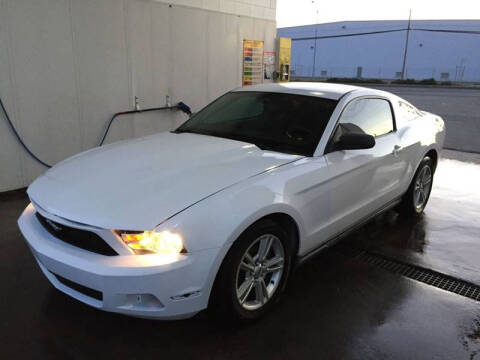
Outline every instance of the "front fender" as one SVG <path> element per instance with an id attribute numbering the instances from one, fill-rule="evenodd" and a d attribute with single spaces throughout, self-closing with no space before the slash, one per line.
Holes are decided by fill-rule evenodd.
<path id="1" fill-rule="evenodd" d="M 286 198 L 263 185 L 251 186 L 246 185 L 224 190 L 196 204 L 160 225 L 157 230 L 167 229 L 182 234 L 187 251 L 192 252 L 221 247 L 226 245 L 230 246 L 251 224 L 268 215 L 275 213 L 280 213 L 288 215 L 296 222 L 301 239 L 304 233 L 304 226 L 300 215 L 294 207 L 288 203 Z"/>
<path id="2" fill-rule="evenodd" d="M 252 224 L 258 220 L 273 213 L 282 213 L 290 216 L 296 222 L 300 239 L 304 236 L 304 228 L 300 215 L 283 197 L 265 186 L 248 184 L 248 182 L 222 191 L 188 208 L 160 225 L 157 230 L 167 229 L 180 233 L 183 237 L 187 252 L 198 252 L 216 248 L 217 252 L 216 257 L 211 265 L 203 287 L 204 292 L 210 294 L 219 269 L 224 259 L 235 240 Z M 209 306 L 207 302 L 203 306 Z"/>

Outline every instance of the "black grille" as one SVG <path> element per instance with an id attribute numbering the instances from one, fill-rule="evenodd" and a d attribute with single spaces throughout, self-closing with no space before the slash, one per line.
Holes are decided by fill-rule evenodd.
<path id="1" fill-rule="evenodd" d="M 58 280 L 66 286 L 72 289 L 85 295 L 98 300 L 101 301 L 103 300 L 103 293 L 99 291 L 89 288 L 62 277 L 56 274 L 52 273 Z"/>
<path id="2" fill-rule="evenodd" d="M 69 244 L 97 254 L 112 256 L 118 255 L 118 253 L 113 249 L 100 237 L 96 234 L 92 232 L 74 228 L 63 225 L 46 218 L 37 212 L 36 211 L 36 216 L 45 229 L 56 238 Z"/>

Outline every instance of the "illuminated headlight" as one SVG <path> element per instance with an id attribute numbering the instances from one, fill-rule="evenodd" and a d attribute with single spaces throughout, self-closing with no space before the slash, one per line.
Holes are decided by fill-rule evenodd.
<path id="1" fill-rule="evenodd" d="M 137 232 L 120 232 L 122 239 L 128 247 L 132 249 L 137 254 L 146 254 L 153 253 L 175 255 L 185 251 L 182 238 L 180 234 L 167 231 L 156 232 L 154 231 Z"/>

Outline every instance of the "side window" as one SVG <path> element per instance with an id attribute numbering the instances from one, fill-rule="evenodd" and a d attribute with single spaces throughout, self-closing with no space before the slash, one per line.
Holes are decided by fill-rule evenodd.
<path id="1" fill-rule="evenodd" d="M 339 127 L 335 136 L 336 139 L 342 134 L 352 132 L 361 133 L 365 133 L 376 137 L 390 133 L 394 130 L 392 111 L 389 103 L 387 100 L 379 99 L 361 99 L 353 101 L 347 105 L 342 114 L 339 123 Z"/>

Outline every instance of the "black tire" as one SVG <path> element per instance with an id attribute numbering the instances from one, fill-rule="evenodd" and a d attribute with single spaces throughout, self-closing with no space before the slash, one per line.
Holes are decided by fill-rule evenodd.
<path id="1" fill-rule="evenodd" d="M 267 219 L 256 222 L 242 234 L 232 246 L 225 258 L 217 274 L 210 298 L 208 310 L 211 315 L 218 320 L 225 321 L 237 321 L 246 322 L 258 319 L 267 313 L 278 300 L 281 294 L 285 288 L 291 267 L 292 259 L 293 239 L 289 238 L 286 231 L 274 221 Z M 268 300 L 260 308 L 253 310 L 248 310 L 243 307 L 240 302 L 237 295 L 237 289 L 238 269 L 242 260 L 246 252 L 259 241 L 258 239 L 265 235 L 273 235 L 280 241 L 284 251 L 283 273 L 279 279 L 276 289 Z"/>
<path id="2" fill-rule="evenodd" d="M 410 185 L 407 191 L 402 198 L 401 202 L 398 207 L 398 211 L 405 216 L 418 216 L 422 214 L 428 202 L 431 192 L 433 181 L 434 169 L 434 165 L 432 159 L 426 155 L 420 163 L 417 169 Z M 428 188 L 428 193 L 427 193 L 421 206 L 416 205 L 415 200 L 415 191 L 417 182 L 422 174 L 422 171 L 424 171 L 425 167 L 428 167 L 431 177 Z"/>

